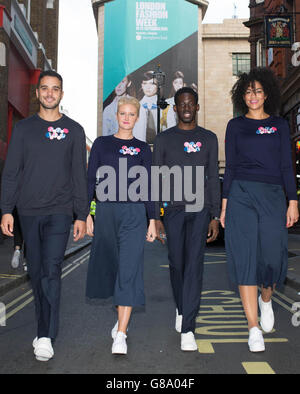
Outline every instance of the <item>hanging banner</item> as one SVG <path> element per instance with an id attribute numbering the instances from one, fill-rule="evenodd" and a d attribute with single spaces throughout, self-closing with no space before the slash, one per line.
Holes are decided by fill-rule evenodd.
<path id="1" fill-rule="evenodd" d="M 293 22 L 293 18 L 290 16 L 271 16 L 273 17 L 267 16 L 269 17 L 265 17 L 266 39 L 266 48 L 275 47 L 286 47 L 290 48 L 292 46 L 293 38 L 292 30 Z"/>
<path id="2" fill-rule="evenodd" d="M 173 108 L 175 91 L 184 86 L 190 86 L 197 91 L 198 71 L 198 6 L 184 0 L 145 1 L 129 0 L 115 0 L 105 4 L 104 58 L 103 95 L 104 99 L 103 108 L 103 126 L 102 135 L 110 135 L 116 133 L 118 129 L 116 118 L 117 103 L 121 97 L 126 96 L 136 97 L 141 103 L 140 116 L 134 130 L 135 138 L 152 143 L 158 130 L 157 119 L 157 84 L 153 74 L 159 64 L 166 77 L 165 84 L 161 92 L 169 105 L 166 109 L 160 111 L 160 131 L 176 125 L 177 120 Z"/>

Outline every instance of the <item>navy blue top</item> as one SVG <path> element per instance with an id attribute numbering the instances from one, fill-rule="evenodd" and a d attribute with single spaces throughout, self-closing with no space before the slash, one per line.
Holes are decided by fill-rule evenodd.
<path id="1" fill-rule="evenodd" d="M 120 139 L 111 135 L 107 136 L 98 137 L 94 142 L 91 150 L 88 167 L 88 189 L 89 203 L 94 197 L 96 192 L 98 201 L 117 202 L 131 202 L 144 203 L 149 219 L 155 219 L 155 212 L 154 203 L 151 202 L 151 174 L 152 154 L 150 148 L 146 143 L 134 138 L 128 140 Z M 130 185 L 136 197 L 140 194 L 140 199 L 132 200 L 130 192 Z M 140 166 L 135 174 L 134 166 Z M 98 198 L 101 193 L 101 199 Z"/>
<path id="2" fill-rule="evenodd" d="M 223 186 L 223 198 L 228 198 L 232 181 L 235 180 L 241 180 L 256 181 L 265 183 L 283 185 L 289 200 L 297 200 L 296 186 L 292 163 L 290 133 L 288 122 L 284 119 L 280 117 L 272 116 L 262 120 L 251 119 L 244 116 L 240 116 L 229 121 L 227 126 L 225 142 L 226 162 L 226 167 Z"/>
<path id="3" fill-rule="evenodd" d="M 86 155 L 86 144 L 84 131 L 80 124 L 64 115 L 58 121 L 48 122 L 36 114 L 19 122 L 15 125 L 12 135 L 2 176 L 1 207 L 3 214 L 11 213 L 16 205 L 20 215 L 31 216 L 41 215 L 62 214 L 75 215 L 78 220 L 85 221 L 89 212 L 87 196 Z"/>
<path id="4" fill-rule="evenodd" d="M 197 183 L 195 167 L 204 167 L 204 206 L 210 211 L 211 217 L 218 217 L 220 213 L 220 184 L 218 170 L 218 143 L 217 136 L 212 132 L 201 127 L 197 126 L 191 130 L 186 130 L 180 129 L 177 125 L 160 133 L 155 138 L 153 154 L 153 164 L 156 166 L 166 166 L 169 168 L 180 167 L 184 175 L 184 167 L 192 167 L 193 171 L 191 178 L 186 184 L 190 184 L 191 190 L 196 190 L 196 183 Z M 170 201 L 166 205 L 170 207 L 184 206 L 191 203 L 185 200 L 184 181 L 183 183 L 182 200 L 174 200 L 174 183 L 170 183 Z M 156 204 L 156 216 L 159 220 L 159 204 Z M 160 201 L 164 202 L 161 195 Z"/>

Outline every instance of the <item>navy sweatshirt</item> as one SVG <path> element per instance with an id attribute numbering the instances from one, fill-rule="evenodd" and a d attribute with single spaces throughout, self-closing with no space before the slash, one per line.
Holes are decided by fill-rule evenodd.
<path id="1" fill-rule="evenodd" d="M 154 203 L 151 202 L 151 172 L 152 154 L 150 148 L 146 143 L 134 138 L 128 140 L 120 139 L 112 135 L 99 137 L 94 141 L 90 155 L 88 169 L 88 196 L 90 201 L 94 198 L 96 189 L 101 182 L 107 181 L 110 175 L 105 175 L 105 170 L 102 177 L 97 177 L 97 172 L 99 168 L 111 167 L 114 171 L 115 175 L 115 180 L 114 185 L 109 185 L 115 187 L 114 197 L 110 200 L 109 187 L 104 188 L 103 201 L 112 202 L 119 202 L 124 203 L 129 202 L 144 203 L 146 208 L 147 214 L 149 219 L 155 219 L 154 208 Z M 136 166 L 140 166 L 144 168 L 146 172 L 146 178 L 147 194 L 143 200 L 131 201 L 128 191 L 131 184 L 140 177 L 139 173 L 136 177 L 129 177 L 129 171 Z M 128 187 L 120 192 L 119 185 L 119 177 L 121 177 L 122 184 Z M 127 159 L 121 163 L 122 168 L 120 173 L 120 163 L 119 159 Z M 137 195 L 140 190 L 140 188 L 137 188 Z M 107 196 L 109 199 L 105 200 Z M 113 179 L 111 175 L 110 179 Z"/>
<path id="2" fill-rule="evenodd" d="M 174 166 L 179 166 L 183 172 L 185 166 L 192 167 L 193 171 L 191 182 L 193 191 L 195 190 L 196 176 L 195 167 L 204 167 L 204 205 L 209 211 L 212 217 L 219 217 L 220 211 L 220 184 L 218 170 L 218 141 L 216 135 L 210 131 L 198 126 L 192 130 L 186 130 L 180 129 L 177 125 L 157 135 L 154 143 L 153 160 L 153 164 L 157 166 L 166 166 L 170 168 Z M 184 191 L 182 194 L 182 200 L 176 200 L 172 198 L 174 195 L 174 184 L 171 184 L 171 198 L 169 202 L 160 201 L 169 208 L 178 207 L 185 208 L 189 203 L 184 197 Z M 159 219 L 159 213 L 158 204 L 156 204 L 156 218 Z"/>
<path id="3" fill-rule="evenodd" d="M 44 120 L 36 114 L 17 123 L 13 131 L 2 176 L 1 201 L 2 214 L 11 213 L 16 205 L 20 215 L 31 216 L 57 214 L 75 214 L 76 219 L 85 221 L 89 211 L 87 192 L 86 157 L 86 146 L 84 130 L 80 125 L 65 115 L 57 121 L 49 122 Z"/>
<path id="4" fill-rule="evenodd" d="M 288 122 L 281 117 L 271 116 L 263 120 L 257 120 L 248 118 L 244 116 L 241 116 L 230 120 L 227 126 L 225 142 L 226 162 L 226 168 L 224 177 L 223 192 L 223 198 L 228 198 L 232 181 L 235 180 L 243 180 L 254 181 L 272 184 L 283 185 L 289 200 L 297 200 L 295 180 L 292 163 L 290 133 Z"/>

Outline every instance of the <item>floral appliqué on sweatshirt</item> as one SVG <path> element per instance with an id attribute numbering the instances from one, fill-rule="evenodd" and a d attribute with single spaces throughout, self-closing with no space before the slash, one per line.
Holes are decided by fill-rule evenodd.
<path id="1" fill-rule="evenodd" d="M 259 127 L 257 131 L 256 130 L 256 134 L 262 135 L 265 134 L 274 134 L 277 130 L 277 128 L 275 127 Z"/>
<path id="2" fill-rule="evenodd" d="M 132 147 L 122 146 L 122 148 L 119 152 L 124 155 L 129 155 L 133 156 L 134 155 L 138 155 L 140 152 L 140 148 L 136 148 Z"/>
<path id="3" fill-rule="evenodd" d="M 199 152 L 202 145 L 202 143 L 200 142 L 185 142 L 184 145 L 184 151 L 188 153 L 190 153 Z"/>
<path id="4" fill-rule="evenodd" d="M 58 139 L 56 140 L 61 140 L 66 138 L 66 137 L 69 132 L 69 130 L 68 129 L 64 129 L 58 128 L 54 129 L 53 127 L 49 127 L 48 130 L 47 134 L 46 132 L 46 137 L 51 140 Z"/>

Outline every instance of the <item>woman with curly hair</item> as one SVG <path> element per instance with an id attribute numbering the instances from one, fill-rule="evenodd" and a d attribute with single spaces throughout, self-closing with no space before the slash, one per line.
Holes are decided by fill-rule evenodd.
<path id="1" fill-rule="evenodd" d="M 225 148 L 226 154 L 226 167 L 223 188 L 222 210 L 220 220 L 223 228 L 226 224 L 225 238 L 229 276 L 231 281 L 238 285 L 241 298 L 248 322 L 249 334 L 248 346 L 251 352 L 265 351 L 264 339 L 258 324 L 258 304 L 260 309 L 260 326 L 266 334 L 274 328 L 274 316 L 271 299 L 274 289 L 283 283 L 286 275 L 288 254 L 287 247 L 287 229 L 298 221 L 299 215 L 296 188 L 291 157 L 290 131 L 287 121 L 277 115 L 280 108 L 280 91 L 276 78 L 269 68 L 257 68 L 241 75 L 231 91 L 233 104 L 242 115 L 229 121 L 226 132 Z M 259 286 L 262 293 L 257 300 Z"/>

